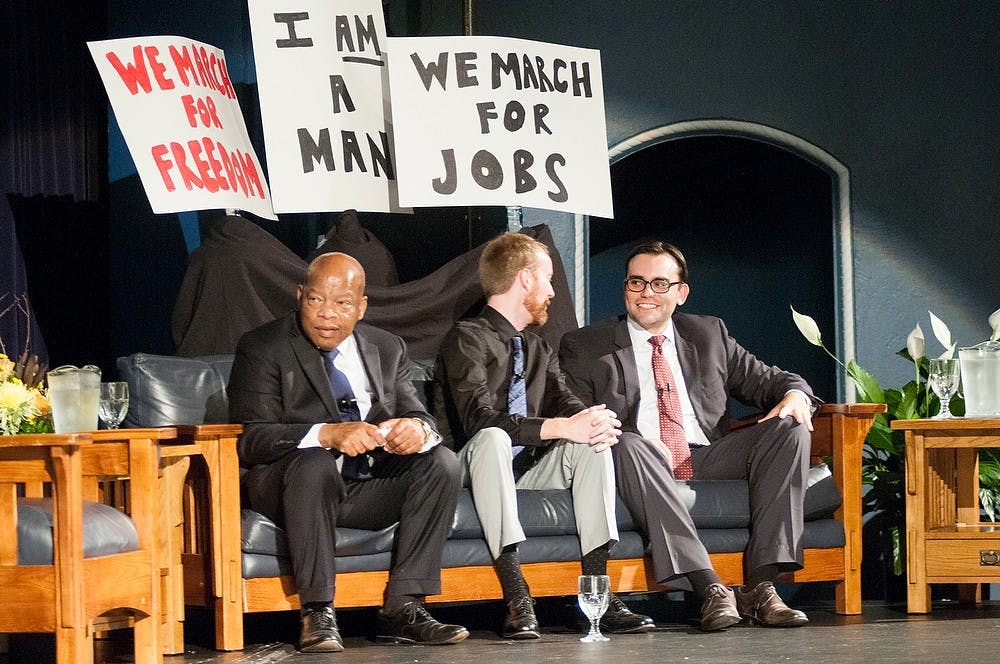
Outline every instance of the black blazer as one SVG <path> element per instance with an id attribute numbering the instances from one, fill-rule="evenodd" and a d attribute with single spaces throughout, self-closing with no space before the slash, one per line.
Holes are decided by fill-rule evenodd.
<path id="1" fill-rule="evenodd" d="M 730 431 L 729 397 L 762 410 L 768 410 L 778 403 L 788 390 L 797 389 L 806 393 L 814 403 L 818 403 L 808 383 L 800 376 L 763 363 L 730 336 L 723 321 L 715 317 L 676 312 L 672 315 L 679 361 L 690 398 L 699 423 L 709 441 L 714 442 Z M 622 318 L 598 323 L 564 334 L 560 346 L 560 365 L 571 388 L 585 403 L 604 403 L 618 414 L 624 430 L 637 433 L 637 417 L 639 401 L 638 374 L 626 320 Z"/>
<path id="2" fill-rule="evenodd" d="M 302 332 L 295 312 L 244 334 L 238 344 L 228 387 L 230 421 L 243 423 L 244 430 L 238 441 L 238 453 L 242 466 L 271 463 L 296 450 L 300 440 L 315 423 L 341 421 L 320 352 Z M 411 379 L 409 360 L 404 342 L 397 336 L 359 322 L 353 331 L 372 390 L 372 407 L 365 420 L 375 424 L 391 418 L 412 417 L 423 419 L 436 431 L 436 424 L 420 400 Z"/>

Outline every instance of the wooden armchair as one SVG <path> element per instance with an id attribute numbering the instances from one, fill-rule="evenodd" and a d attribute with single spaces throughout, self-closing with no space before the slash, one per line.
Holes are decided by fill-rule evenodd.
<path id="1" fill-rule="evenodd" d="M 55 634 L 57 663 L 93 662 L 93 633 L 130 626 L 134 628 L 134 661 L 140 663 L 161 662 L 159 597 L 160 581 L 156 558 L 155 526 L 158 510 L 156 483 L 158 454 L 152 438 L 139 429 L 126 432 L 0 436 L 0 586 L 12 601 L 0 605 L 0 632 L 46 632 Z M 18 503 L 51 515 L 51 534 L 44 527 L 33 533 L 51 539 L 51 561 L 25 560 L 27 542 L 19 542 Z M 131 519 L 101 503 L 103 483 L 109 480 L 126 492 L 113 500 L 126 508 Z M 27 537 L 27 521 L 21 531 Z"/>

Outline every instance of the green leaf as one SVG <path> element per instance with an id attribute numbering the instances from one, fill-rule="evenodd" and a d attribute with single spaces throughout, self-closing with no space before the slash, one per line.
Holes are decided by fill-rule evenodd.
<path id="1" fill-rule="evenodd" d="M 859 399 L 863 402 L 870 403 L 884 403 L 883 391 L 881 387 L 872 375 L 851 359 L 846 366 L 846 371 L 857 387 Z"/>

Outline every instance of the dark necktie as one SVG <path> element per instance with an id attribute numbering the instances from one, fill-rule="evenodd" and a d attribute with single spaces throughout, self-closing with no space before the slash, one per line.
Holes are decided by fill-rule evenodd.
<path id="1" fill-rule="evenodd" d="M 339 353 L 339 349 L 334 349 L 323 354 L 325 367 L 342 422 L 356 422 L 361 420 L 359 408 L 353 391 L 346 375 L 335 366 L 334 359 Z M 368 455 L 363 454 L 353 457 L 343 455 L 342 476 L 348 480 L 362 481 L 372 478 Z"/>
<path id="2" fill-rule="evenodd" d="M 693 471 L 690 459 L 690 450 L 682 423 L 682 411 L 674 377 L 662 351 L 662 345 L 665 339 L 664 335 L 653 335 L 648 340 L 652 347 L 652 366 L 657 395 L 661 440 L 671 453 L 672 461 L 671 466 L 675 479 L 686 480 L 692 477 Z"/>
<path id="3" fill-rule="evenodd" d="M 525 356 L 523 346 L 523 338 L 519 336 L 514 336 L 511 341 L 513 347 L 512 354 L 512 372 L 507 399 L 508 413 L 514 415 L 527 416 L 526 389 L 526 383 L 524 373 Z M 512 453 L 515 458 L 525 447 L 521 445 L 513 445 Z M 518 474 L 519 463 L 515 462 L 515 474 Z"/>

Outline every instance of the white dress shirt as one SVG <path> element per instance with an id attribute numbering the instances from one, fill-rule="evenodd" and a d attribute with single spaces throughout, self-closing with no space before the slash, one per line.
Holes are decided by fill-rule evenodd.
<path id="1" fill-rule="evenodd" d="M 637 425 L 640 435 L 649 440 L 661 441 L 657 393 L 652 368 L 652 346 L 648 341 L 653 335 L 629 317 L 627 323 L 638 374 L 640 396 L 637 417 Z M 683 427 L 690 445 L 710 445 L 709 441 L 699 425 L 686 387 L 686 383 L 679 363 L 675 340 L 673 320 L 669 320 L 663 332 L 665 340 L 662 346 L 662 351 L 675 380 L 672 387 L 679 397 L 682 413 Z"/>
<path id="2" fill-rule="evenodd" d="M 338 353 L 334 358 L 334 366 L 345 375 L 355 396 L 360 415 L 360 420 L 364 421 L 371 408 L 372 400 L 371 396 L 372 392 L 366 370 L 362 361 L 355 337 L 351 335 L 345 339 L 337 347 Z M 318 423 L 313 425 L 299 443 L 297 448 L 320 447 L 319 430 L 325 423 Z M 420 451 L 425 452 L 441 442 L 441 435 L 431 430 Z M 388 431 L 382 431 L 383 435 Z"/>

